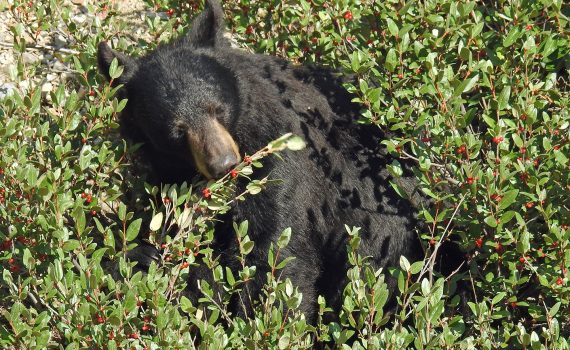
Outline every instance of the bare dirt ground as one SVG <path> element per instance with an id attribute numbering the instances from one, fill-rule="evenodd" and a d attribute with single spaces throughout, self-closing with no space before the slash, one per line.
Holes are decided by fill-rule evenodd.
<path id="1" fill-rule="evenodd" d="M 17 17 L 21 14 L 13 7 L 13 1 L 9 0 L 5 3 L 0 2 L 0 98 L 9 93 L 14 89 L 26 89 L 29 82 L 25 81 L 17 81 L 12 73 L 16 70 L 16 66 L 20 56 L 24 64 L 37 64 L 43 74 L 41 78 L 42 91 L 46 93 L 54 89 L 58 85 L 57 81 L 61 79 L 65 80 L 70 71 L 66 63 L 58 58 L 58 53 L 69 54 L 76 54 L 80 53 L 71 48 L 73 38 L 68 39 L 61 28 L 51 28 L 47 31 L 39 31 L 35 37 L 28 34 L 26 38 L 27 48 L 23 54 L 16 53 L 13 48 L 14 38 L 11 29 L 20 22 Z M 144 18 L 157 15 L 145 7 L 145 3 L 141 0 L 116 0 L 110 2 L 110 7 L 118 12 L 117 18 L 128 28 L 128 37 L 135 39 L 141 38 L 146 39 L 145 34 L 147 30 Z M 89 12 L 88 6 L 99 6 L 101 1 L 93 0 L 66 0 L 63 5 L 69 8 L 71 12 L 71 19 L 78 27 L 88 31 L 96 16 L 105 16 L 104 12 L 96 15 Z M 24 31 L 32 33 L 33 29 Z"/>

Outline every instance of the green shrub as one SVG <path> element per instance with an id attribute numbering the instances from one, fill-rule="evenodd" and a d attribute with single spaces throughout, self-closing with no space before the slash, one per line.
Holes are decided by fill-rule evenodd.
<path id="1" fill-rule="evenodd" d="M 341 314 L 334 323 L 323 318 L 316 326 L 307 325 L 297 309 L 301 296 L 289 281 L 280 280 L 278 272 L 288 262 L 277 259 L 292 232 L 285 231 L 277 246 L 270 248 L 269 261 L 276 273 L 269 275 L 254 319 L 240 319 L 227 314 L 227 302 L 255 273 L 255 266 L 244 266 L 237 277 L 213 260 L 210 247 L 214 216 L 225 211 L 231 201 L 245 199 L 271 185 L 271 179 L 251 183 L 247 192 L 234 197 L 231 176 L 208 184 L 209 194 L 194 191 L 195 185 L 154 187 L 144 184 L 144 171 L 136 171 L 136 145 L 129 145 L 117 135 L 117 115 L 126 105 L 97 74 L 95 60 L 97 42 L 117 37 L 116 47 L 139 55 L 182 33 L 200 5 L 197 1 L 145 1 L 152 16 L 146 15 L 142 34 L 125 35 L 134 25 L 110 2 L 87 2 L 84 18 L 77 7 L 61 0 L 29 2 L 15 0 L 4 5 L 13 39 L 11 50 L 16 63 L 8 69 L 14 88 L 0 103 L 0 312 L 0 345 L 4 348 L 235 348 L 310 348 L 316 346 L 389 349 L 412 348 L 494 349 L 499 348 L 568 349 L 570 239 L 569 81 L 570 43 L 568 39 L 570 6 L 562 1 L 461 2 L 299 1 L 225 1 L 228 30 L 243 49 L 283 56 L 295 62 L 331 66 L 355 77 L 346 86 L 363 105 L 362 122 L 376 125 L 392 135 L 383 142 L 391 153 L 416 162 L 419 187 L 435 204 L 419 212 L 426 225 L 417 229 L 426 247 L 426 261 L 409 262 L 402 258 L 400 267 L 391 271 L 398 283 L 398 307 L 391 316 L 385 308 L 388 291 L 383 271 L 373 271 L 354 250 L 359 243 L 357 228 L 347 228 L 351 238 L 347 253 L 352 265 Z M 433 271 L 433 253 L 448 238 L 460 243 L 467 255 L 467 271 L 446 279 Z M 160 248 L 164 263 L 151 266 L 147 275 L 135 271 L 124 255 L 140 232 Z M 196 306 L 181 295 L 186 281 L 199 257 L 210 266 L 217 286 L 201 285 L 204 296 Z M 300 140 L 286 136 L 253 156 L 253 164 L 241 163 L 239 176 L 248 176 L 271 153 L 300 148 Z M 462 316 L 454 283 L 463 279 L 473 295 L 466 314 Z M 33 45 L 63 64 L 65 73 L 44 62 L 25 60 Z M 254 247 L 247 235 L 247 221 L 234 225 L 242 258 Z M 65 50 L 53 51 L 42 39 L 42 31 L 55 36 L 57 31 L 67 42 Z M 402 172 L 400 161 L 389 165 L 395 178 Z M 181 229 L 174 237 L 165 234 L 175 222 Z M 45 85 L 56 70 L 59 75 L 51 90 Z M 325 300 L 319 299 L 322 316 L 328 310 Z"/>

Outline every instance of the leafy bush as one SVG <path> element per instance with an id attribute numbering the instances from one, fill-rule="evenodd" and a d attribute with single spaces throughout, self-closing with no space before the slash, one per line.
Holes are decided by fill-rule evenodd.
<path id="1" fill-rule="evenodd" d="M 363 105 L 362 121 L 391 131 L 391 139 L 381 140 L 394 155 L 417 162 L 418 184 L 434 205 L 419 212 L 426 225 L 417 229 L 427 249 L 425 262 L 402 261 L 392 272 L 398 282 L 398 307 L 389 315 L 384 271 L 373 271 L 354 250 L 359 243 L 357 228 L 348 228 L 351 239 L 347 252 L 352 265 L 341 314 L 335 322 L 323 318 L 313 327 L 295 308 L 302 297 L 290 282 L 279 278 L 278 270 L 285 266 L 278 253 L 293 232 L 285 231 L 277 246 L 271 248 L 268 261 L 273 267 L 253 320 L 229 316 L 225 306 L 234 291 L 244 288 L 256 267 L 245 265 L 237 277 L 213 260 L 209 244 L 214 216 L 227 210 L 228 205 L 271 186 L 271 179 L 251 183 L 247 192 L 236 196 L 232 190 L 233 176 L 247 176 L 272 153 L 301 147 L 298 140 L 286 135 L 238 166 L 238 172 L 217 182 L 157 188 L 144 184 L 144 170 L 137 170 L 136 147 L 118 137 L 116 118 L 127 102 L 97 76 L 95 60 L 96 43 L 113 37 L 118 48 L 138 55 L 182 33 L 200 5 L 197 1 L 148 0 L 144 23 L 131 23 L 114 2 L 88 2 L 83 9 L 60 0 L 26 2 L 15 0 L 6 4 L 15 62 L 8 69 L 13 86 L 0 103 L 0 194 L 1 346 L 5 348 L 222 348 L 310 348 L 314 346 L 368 348 L 499 348 L 568 349 L 570 236 L 569 89 L 570 42 L 568 38 L 570 6 L 562 1 L 462 2 L 294 1 L 225 1 L 228 28 L 237 44 L 249 50 L 280 55 L 297 62 L 327 65 L 355 76 L 346 86 Z M 459 242 L 468 256 L 466 270 L 447 279 L 433 272 L 433 253 L 449 238 Z M 142 275 L 124 257 L 140 232 L 161 249 L 163 262 Z M 184 282 L 199 259 L 210 265 L 217 286 L 202 284 L 203 297 L 196 306 L 183 296 Z M 254 245 L 247 236 L 247 221 L 234 225 L 242 258 Z M 454 312 L 462 308 L 454 286 L 461 278 L 472 296 L 465 314 Z M 27 52 L 44 51 L 44 60 L 29 62 Z M 397 160 L 389 167 L 395 178 L 403 171 Z M 124 33 L 138 24 L 145 29 L 133 37 Z M 62 50 L 51 44 L 61 37 L 66 41 Z M 319 299 L 322 316 L 327 309 L 326 300 Z M 174 223 L 181 229 L 170 236 Z M 206 184 L 208 191 L 196 190 Z"/>

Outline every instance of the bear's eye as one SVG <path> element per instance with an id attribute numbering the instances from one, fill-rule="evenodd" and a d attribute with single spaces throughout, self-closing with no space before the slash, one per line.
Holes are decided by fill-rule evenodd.
<path id="1" fill-rule="evenodd" d="M 176 121 L 173 126 L 172 129 L 171 134 L 175 139 L 184 138 L 188 130 L 188 128 L 184 123 L 177 121 Z"/>
<path id="2" fill-rule="evenodd" d="M 210 102 L 212 103 L 207 104 L 206 109 L 207 115 L 211 117 L 215 117 L 222 116 L 223 115 L 225 111 L 224 106 L 220 104 L 215 102 Z"/>

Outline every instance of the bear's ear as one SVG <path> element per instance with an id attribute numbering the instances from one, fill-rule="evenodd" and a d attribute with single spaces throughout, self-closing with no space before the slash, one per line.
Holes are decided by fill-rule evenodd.
<path id="1" fill-rule="evenodd" d="M 124 84 L 131 78 L 136 68 L 136 63 L 134 59 L 126 55 L 116 51 L 110 48 L 106 41 L 98 43 L 98 52 L 97 54 L 98 66 L 100 73 L 104 75 L 111 82 L 110 70 L 111 64 L 114 58 L 117 58 L 118 64 L 124 67 L 121 76 L 114 80 L 113 81 L 113 85 Z"/>
<path id="2" fill-rule="evenodd" d="M 229 46 L 228 42 L 223 36 L 225 25 L 223 18 L 224 13 L 221 4 L 218 0 L 206 0 L 204 11 L 194 19 L 190 30 L 183 40 L 187 44 L 194 47 L 210 47 Z"/>

